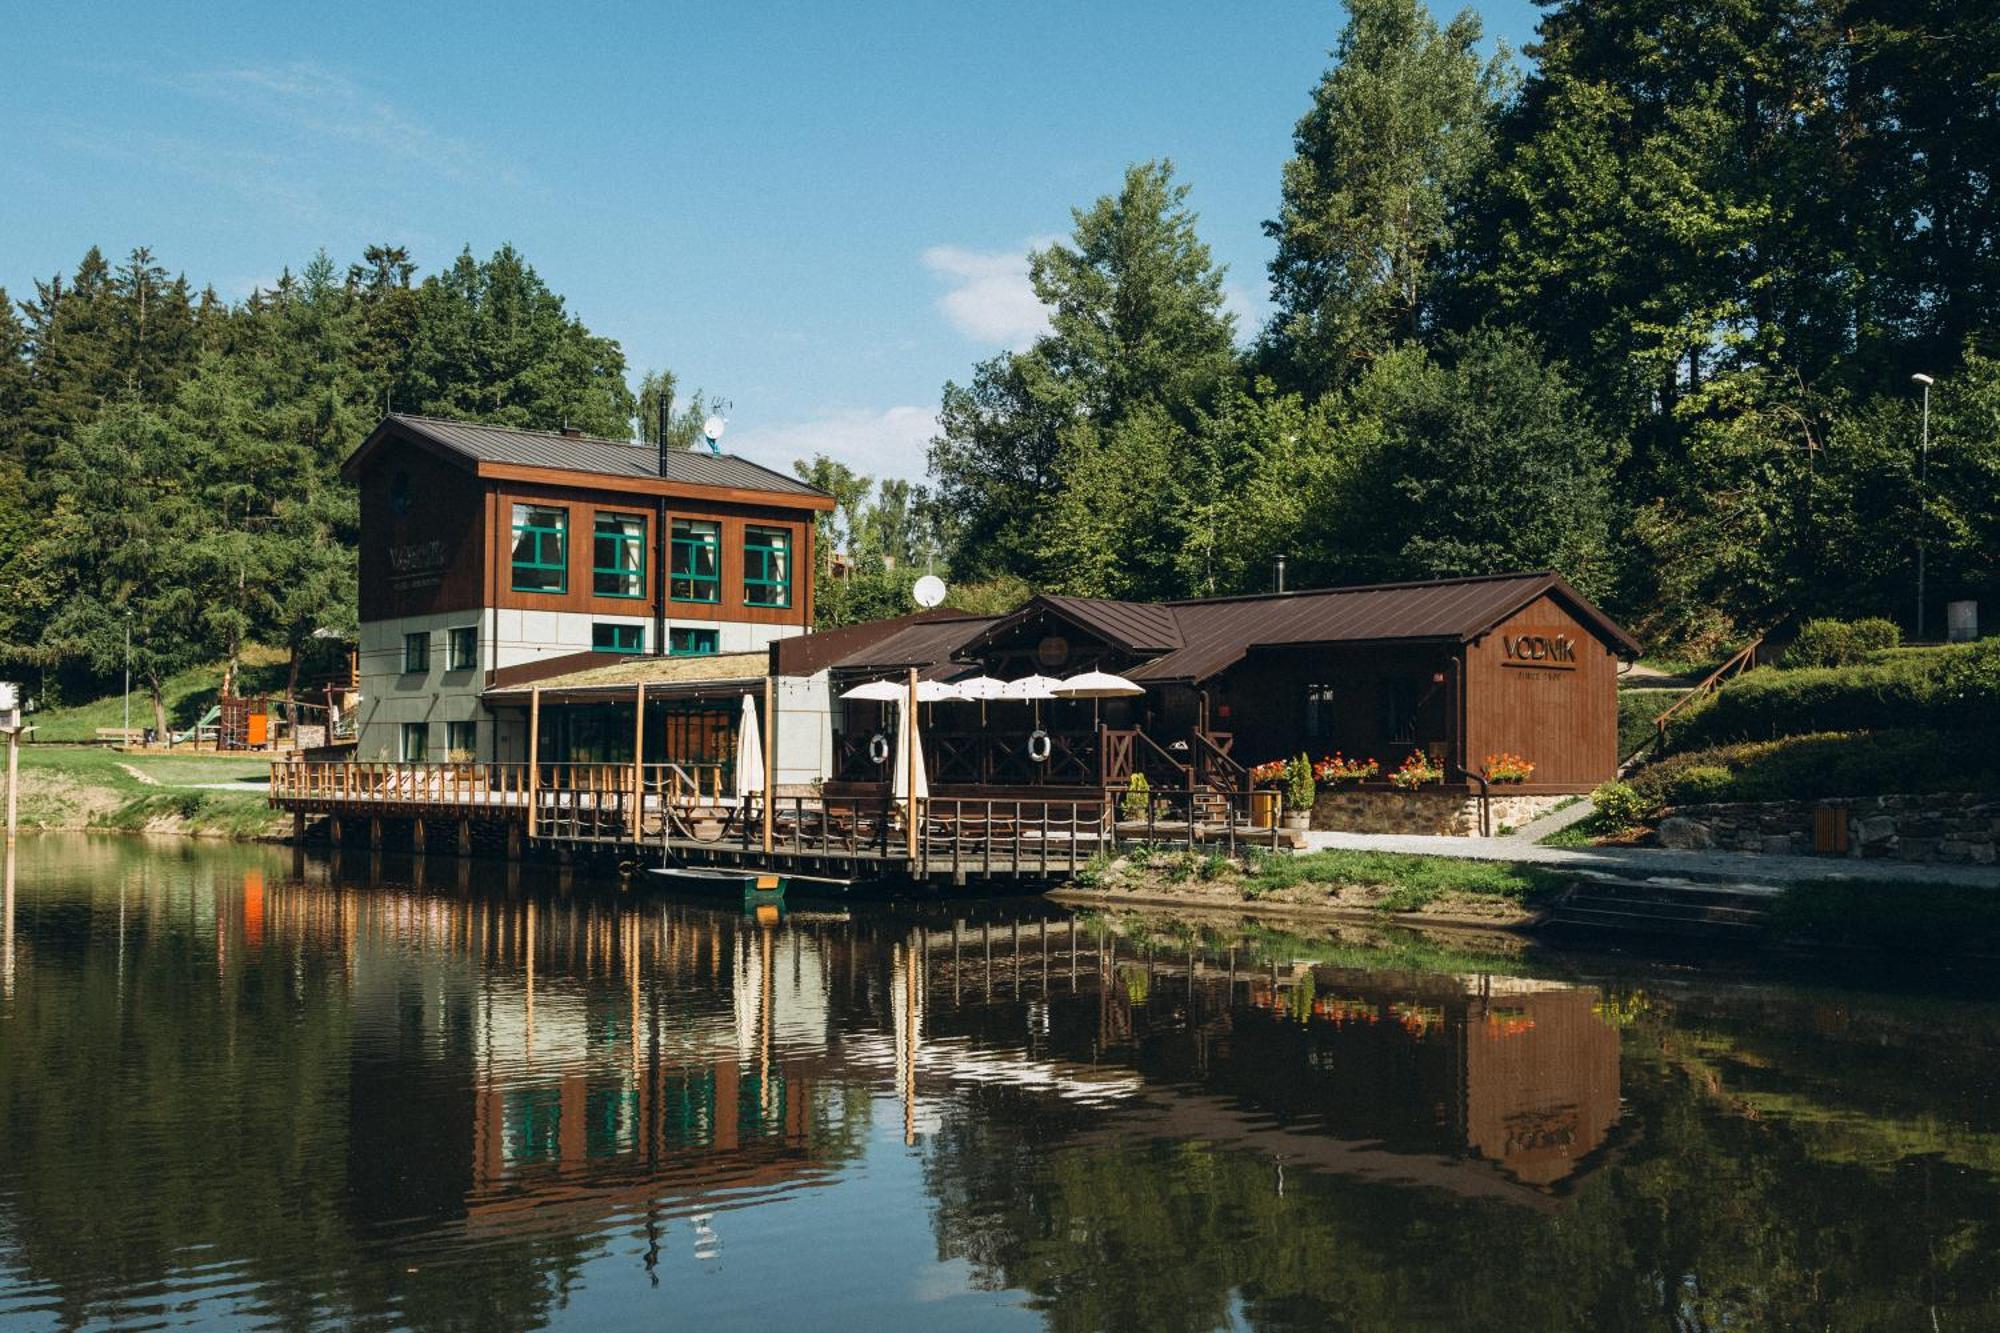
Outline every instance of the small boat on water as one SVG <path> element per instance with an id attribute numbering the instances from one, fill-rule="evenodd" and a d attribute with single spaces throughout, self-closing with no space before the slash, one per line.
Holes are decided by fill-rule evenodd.
<path id="1" fill-rule="evenodd" d="M 780 899 L 785 892 L 786 880 L 776 872 L 726 868 L 666 866 L 651 868 L 647 872 L 656 885 L 678 892 L 738 894 L 763 899 Z"/>

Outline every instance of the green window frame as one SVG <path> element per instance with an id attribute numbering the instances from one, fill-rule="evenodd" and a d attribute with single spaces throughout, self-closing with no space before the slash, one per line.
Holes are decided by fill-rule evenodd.
<path id="1" fill-rule="evenodd" d="M 426 632 L 406 633 L 403 637 L 401 672 L 405 674 L 417 674 L 428 673 L 429 667 L 430 633 Z"/>
<path id="2" fill-rule="evenodd" d="M 560 595 L 567 592 L 567 510 L 559 507 L 515 503 L 513 509 L 512 590 L 517 591 Z"/>
<path id="3" fill-rule="evenodd" d="M 592 650 L 596 652 L 639 654 L 644 652 L 644 627 L 636 624 L 594 623 L 592 627 Z"/>
<path id="4" fill-rule="evenodd" d="M 593 592 L 596 596 L 637 599 L 646 596 L 646 568 L 647 521 L 644 515 L 599 511 L 595 516 L 593 531 Z"/>
<path id="5" fill-rule="evenodd" d="M 789 607 L 791 600 L 791 533 L 789 529 L 750 526 L 746 528 L 744 546 L 744 604 L 750 606 L 780 608 Z"/>
<path id="6" fill-rule="evenodd" d="M 427 762 L 428 748 L 428 724 L 421 722 L 406 722 L 401 724 L 399 742 L 399 757 L 402 762 L 415 763 Z"/>
<path id="7" fill-rule="evenodd" d="M 710 521 L 675 519 L 672 526 L 671 547 L 670 598 L 678 602 L 719 603 L 720 575 L 720 524 Z"/>
<path id="8" fill-rule="evenodd" d="M 718 652 L 718 632 L 715 628 L 674 627 L 669 629 L 669 656 L 676 657 L 714 655 Z"/>
<path id="9" fill-rule="evenodd" d="M 475 669 L 478 663 L 477 627 L 471 626 L 451 627 L 447 632 L 447 671 L 459 671 Z"/>

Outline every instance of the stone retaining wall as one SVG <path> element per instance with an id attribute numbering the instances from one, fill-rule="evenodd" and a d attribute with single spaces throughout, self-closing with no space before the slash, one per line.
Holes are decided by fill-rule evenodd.
<path id="1" fill-rule="evenodd" d="M 1685 849 L 1715 849 L 1767 854 L 1814 855 L 1816 811 L 1833 808 L 1844 813 L 1848 836 L 1847 857 L 1922 862 L 1993 864 L 2000 855 L 2000 798 L 1992 794 L 1959 793 L 1809 801 L 1750 802 L 1687 806 L 1667 809 L 1655 832 L 1661 846 Z"/>
<path id="2" fill-rule="evenodd" d="M 1322 792 L 1315 801 L 1310 825 L 1314 830 L 1452 836 L 1479 836 L 1480 802 L 1476 794 L 1442 790 L 1347 789 Z M 1503 827 L 1519 828 L 1572 797 L 1546 794 L 1500 794 L 1498 789 L 1491 798 L 1491 827 L 1496 834 Z"/>

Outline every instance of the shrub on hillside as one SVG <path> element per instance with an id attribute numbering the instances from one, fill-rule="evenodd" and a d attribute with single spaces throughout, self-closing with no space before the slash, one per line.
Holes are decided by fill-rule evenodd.
<path id="1" fill-rule="evenodd" d="M 2000 756 L 1971 736 L 1920 729 L 1897 729 L 1866 733 L 1827 733 L 1721 745 L 1674 755 L 1641 769 L 1630 782 L 1644 808 L 1735 801 L 1798 800 L 1954 791 L 2000 791 Z"/>
<path id="2" fill-rule="evenodd" d="M 1788 668 L 1834 667 L 1854 665 L 1867 659 L 1870 654 L 1897 648 L 1901 643 L 1901 630 L 1895 623 L 1884 618 L 1874 617 L 1851 622 L 1834 619 L 1814 619 L 1806 622 L 1784 656 L 1783 665 Z"/>
<path id="3" fill-rule="evenodd" d="M 1639 823 L 1647 812 L 1646 803 L 1630 784 L 1612 779 L 1599 785 L 1592 794 L 1592 817 L 1604 827 L 1611 829 L 1624 829 Z"/>
<path id="4" fill-rule="evenodd" d="M 1903 651 L 1853 666 L 1755 672 L 1730 683 L 1671 724 L 1670 740 L 1677 751 L 1744 740 L 1763 740 L 1833 731 L 1865 731 L 1917 727 L 1966 732 L 2000 743 L 2000 639 L 1958 648 Z"/>

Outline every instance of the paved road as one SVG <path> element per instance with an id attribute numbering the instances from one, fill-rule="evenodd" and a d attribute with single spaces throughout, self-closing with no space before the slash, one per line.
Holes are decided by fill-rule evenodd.
<path id="1" fill-rule="evenodd" d="M 1683 851 L 1649 848 L 1550 848 L 1512 839 L 1313 832 L 1306 834 L 1309 847 L 1412 853 L 1554 866 L 1636 878 L 1656 877 L 1779 887 L 1805 880 L 1848 878 L 1989 888 L 2000 891 L 2000 867 L 1910 864 L 1892 861 L 1800 856 L 1770 856 L 1714 851 Z"/>

